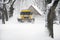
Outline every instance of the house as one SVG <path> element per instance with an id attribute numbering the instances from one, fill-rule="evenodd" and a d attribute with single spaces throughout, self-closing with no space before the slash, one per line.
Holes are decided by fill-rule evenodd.
<path id="1" fill-rule="evenodd" d="M 42 15 L 44 13 L 38 9 L 39 8 L 33 5 L 32 5 L 27 9 L 31 10 L 31 12 L 35 15 Z"/>

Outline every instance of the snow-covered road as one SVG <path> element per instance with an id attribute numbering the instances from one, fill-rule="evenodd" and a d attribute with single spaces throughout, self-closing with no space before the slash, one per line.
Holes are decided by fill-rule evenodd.
<path id="1" fill-rule="evenodd" d="M 18 15 L 16 15 L 16 12 L 15 12 L 13 17 L 8 20 L 10 21 L 7 21 L 5 25 L 3 24 L 0 25 L 1 36 L 1 40 L 53 40 L 50 36 L 49 38 L 49 34 L 48 31 L 45 26 L 45 17 L 44 16 L 40 16 L 36 15 L 35 18 L 35 22 L 33 23 L 27 23 L 29 22 L 22 23 L 18 22 L 17 19 Z"/>
<path id="2" fill-rule="evenodd" d="M 45 26 L 45 23 L 44 20 L 43 20 L 44 18 L 40 18 L 40 20 L 35 22 L 35 23 L 18 23 L 16 19 L 12 19 L 15 18 L 15 17 L 10 18 L 11 20 L 9 20 L 8 22 L 6 22 L 6 24 L 4 25 L 4 24 L 0 25 L 0 27 L 1 29 L 0 29 L 1 30 L 1 40 L 54 40 L 48 36 L 48 32 Z M 38 20 L 39 18 L 37 18 Z M 12 20 L 14 20 L 12 21 Z M 16 20 L 16 21 L 15 21 Z M 12 22 L 12 23 L 11 23 Z"/>

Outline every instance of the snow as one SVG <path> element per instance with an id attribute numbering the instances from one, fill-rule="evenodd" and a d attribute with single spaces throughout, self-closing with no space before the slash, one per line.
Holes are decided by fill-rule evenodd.
<path id="1" fill-rule="evenodd" d="M 25 23 L 18 22 L 17 19 L 19 17 L 20 9 L 21 11 L 20 6 L 20 4 L 17 0 L 14 7 L 15 8 L 13 17 L 9 18 L 9 21 L 6 22 L 6 24 L 1 24 L 1 19 L 0 22 L 0 40 L 56 40 L 60 40 L 59 36 L 60 37 L 59 31 L 60 33 L 60 26 L 59 28 L 60 25 L 54 24 L 54 39 L 51 39 L 53 38 L 49 37 L 49 34 L 47 28 L 45 26 L 45 16 L 39 16 L 37 15 L 33 18 L 35 18 L 35 22 L 33 23 L 23 22 Z M 41 11 L 38 12 L 43 13 Z M 19 1 L 20 1 L 21 0 L 19 0 Z M 17 4 L 17 5 L 16 6 L 16 4 Z M 35 8 L 36 8 L 36 7 L 35 6 Z M 37 10 L 38 10 L 38 9 L 37 8 Z"/>
<path id="2" fill-rule="evenodd" d="M 51 40 L 51 39 L 53 39 L 48 36 L 44 27 L 41 26 L 43 25 L 37 24 L 7 24 L 5 25 L 1 25 L 1 40 Z M 12 25 L 12 26 L 11 27 L 11 25 Z M 39 25 L 40 25 L 40 26 L 39 27 Z M 49 39 L 48 39 L 48 38 L 49 38 Z"/>
<path id="3" fill-rule="evenodd" d="M 53 40 L 60 40 L 60 24 L 54 24 L 54 35 L 55 39 Z"/>
<path id="4" fill-rule="evenodd" d="M 50 9 L 50 8 L 53 4 L 55 0 L 54 0 L 46 6 L 48 7 L 46 8 Z"/>

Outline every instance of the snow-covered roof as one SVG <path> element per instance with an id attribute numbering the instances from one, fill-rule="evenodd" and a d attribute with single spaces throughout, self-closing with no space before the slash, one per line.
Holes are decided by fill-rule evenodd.
<path id="1" fill-rule="evenodd" d="M 37 6 L 32 5 L 42 16 L 43 13 Z"/>
<path id="2" fill-rule="evenodd" d="M 41 15 L 43 15 L 43 11 L 40 10 L 37 6 L 33 5 L 32 5 L 27 9 L 29 9 L 33 11 L 35 11 L 33 12 L 37 14 L 38 13 Z M 33 9 L 31 9 L 31 8 L 32 8 Z"/>

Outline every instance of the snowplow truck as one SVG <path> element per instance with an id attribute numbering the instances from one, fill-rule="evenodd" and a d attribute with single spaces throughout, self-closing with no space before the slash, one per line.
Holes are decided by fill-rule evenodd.
<path id="1" fill-rule="evenodd" d="M 19 22 L 25 22 L 23 21 L 33 22 L 34 21 L 33 14 L 31 11 L 32 10 L 22 10 L 20 13 L 20 15 L 18 19 Z"/>

